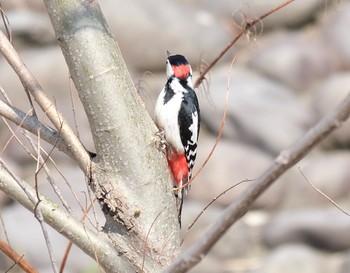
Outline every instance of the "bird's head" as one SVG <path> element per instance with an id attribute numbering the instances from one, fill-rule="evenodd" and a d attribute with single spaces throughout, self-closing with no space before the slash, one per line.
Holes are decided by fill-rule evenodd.
<path id="1" fill-rule="evenodd" d="M 166 63 L 166 69 L 167 77 L 168 79 L 174 76 L 179 79 L 182 80 L 186 80 L 187 78 L 192 76 L 192 70 L 190 65 L 184 56 L 178 54 L 174 55 L 171 55 L 168 51 L 168 57 Z"/>

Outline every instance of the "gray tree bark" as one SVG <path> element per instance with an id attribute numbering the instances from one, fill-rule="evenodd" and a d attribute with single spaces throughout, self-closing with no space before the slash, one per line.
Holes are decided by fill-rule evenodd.
<path id="1" fill-rule="evenodd" d="M 138 271 L 157 271 L 170 263 L 179 252 L 179 227 L 177 220 L 171 181 L 163 155 L 158 151 L 153 143 L 156 128 L 137 93 L 118 47 L 98 5 L 97 1 L 58 1 L 46 0 L 45 3 L 60 46 L 88 118 L 95 145 L 97 155 L 91 164 L 91 175 L 90 180 L 92 188 L 103 208 L 107 218 L 105 230 L 120 256 L 121 260 L 127 261 Z M 113 269 L 102 264 L 108 272 L 124 272 L 123 268 L 119 267 Z M 121 240 L 124 244 L 120 245 Z"/>
<path id="2" fill-rule="evenodd" d="M 139 97 L 133 84 L 119 49 L 96 1 L 79 1 L 75 0 L 59 1 L 46 0 L 45 3 L 60 46 L 88 118 L 96 150 L 96 156 L 91 158 L 53 102 L 48 99 L 40 85 L 31 74 L 5 35 L 0 31 L 0 48 L 1 52 L 17 74 L 29 96 L 33 98 L 52 123 L 55 128 L 49 128 L 38 120 L 33 109 L 33 115 L 27 115 L 7 102 L 0 102 L 0 114 L 22 127 L 40 136 L 76 160 L 103 209 L 107 220 L 103 230 L 99 233 L 86 229 L 79 221 L 71 220 L 72 216 L 62 210 L 47 198 L 35 193 L 35 189 L 18 178 L 1 161 L 0 172 L 0 189 L 34 213 L 38 209 L 47 223 L 68 238 L 93 258 L 108 272 L 150 272 L 158 271 L 170 264 L 180 251 L 180 242 L 179 227 L 171 179 L 163 153 L 158 150 L 154 142 L 154 135 L 157 129 Z"/>

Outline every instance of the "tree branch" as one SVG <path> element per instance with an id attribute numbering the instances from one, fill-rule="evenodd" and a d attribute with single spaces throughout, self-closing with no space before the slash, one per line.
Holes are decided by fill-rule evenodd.
<path id="1" fill-rule="evenodd" d="M 24 255 L 19 255 L 16 251 L 11 248 L 11 246 L 4 241 L 0 240 L 0 250 L 4 253 L 18 265 L 24 272 L 29 273 L 39 273 L 36 269 L 31 266 L 24 258 Z"/>
<path id="2" fill-rule="evenodd" d="M 194 84 L 194 88 L 197 88 L 202 82 L 205 78 L 206 75 L 216 64 L 227 52 L 241 37 L 242 36 L 253 26 L 262 21 L 262 20 L 270 15 L 275 12 L 291 3 L 295 1 L 293 0 L 287 0 L 287 1 L 277 6 L 271 10 L 265 13 L 257 18 L 253 20 L 247 20 L 244 24 L 240 31 L 232 40 L 220 53 L 204 70 L 205 71 L 201 72 Z"/>
<path id="3" fill-rule="evenodd" d="M 52 145 L 56 147 L 63 152 L 72 158 L 75 158 L 71 152 L 63 139 L 58 132 L 44 124 L 41 123 L 36 116 L 28 115 L 15 107 L 7 104 L 0 100 L 0 116 L 1 116 L 11 121 L 17 125 L 34 134 L 37 135 L 40 130 L 40 137 L 47 142 Z"/>
<path id="4" fill-rule="evenodd" d="M 121 240 L 120 239 L 116 242 L 119 244 L 117 249 L 110 243 L 108 237 L 103 233 L 97 233 L 86 227 L 71 215 L 60 208 L 53 202 L 40 194 L 40 201 L 38 205 L 44 218 L 45 222 L 79 247 L 86 253 L 93 258 L 98 254 L 98 262 L 102 264 L 107 272 L 120 272 L 120 268 L 126 268 L 131 271 L 126 272 L 136 272 L 136 268 L 130 266 L 130 264 L 123 257 L 124 251 L 128 251 L 130 247 Z M 18 202 L 30 211 L 33 212 L 38 201 L 35 190 L 24 181 L 18 178 L 9 170 L 0 158 L 0 190 L 7 194 L 10 197 Z M 31 199 L 35 199 L 36 203 L 34 205 Z"/>
<path id="5" fill-rule="evenodd" d="M 303 136 L 288 148 L 280 153 L 269 168 L 259 177 L 255 180 L 254 184 L 249 187 L 225 209 L 219 217 L 195 243 L 185 251 L 175 261 L 165 272 L 167 273 L 180 272 L 185 272 L 200 262 L 203 258 L 228 229 L 249 210 L 255 200 L 274 182 L 286 171 L 312 150 L 318 144 L 336 129 L 340 127 L 350 114 L 350 93 L 340 105 L 320 121 Z"/>
<path id="6" fill-rule="evenodd" d="M 56 108 L 53 102 L 49 100 L 42 88 L 27 68 L 12 45 L 3 32 L 0 31 L 0 49 L 3 55 L 19 77 L 26 91 L 27 91 L 31 94 L 42 110 L 47 116 L 55 127 L 60 133 L 65 142 L 74 156 L 74 157 L 85 174 L 89 174 L 90 158 L 88 153 L 83 146 L 60 112 Z"/>

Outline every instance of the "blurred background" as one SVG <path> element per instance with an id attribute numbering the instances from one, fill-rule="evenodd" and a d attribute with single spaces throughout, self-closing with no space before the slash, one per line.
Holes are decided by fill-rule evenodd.
<path id="1" fill-rule="evenodd" d="M 226 189 L 243 180 L 257 178 L 271 163 L 281 150 L 285 149 L 338 104 L 350 92 L 350 1 L 313 0 L 297 1 L 268 17 L 245 34 L 210 72 L 204 84 L 196 90 L 200 101 L 202 124 L 196 166 L 197 170 L 203 164 L 215 142 L 221 123 L 227 89 L 229 90 L 228 113 L 222 139 L 209 162 L 195 181 L 184 205 L 183 223 L 184 249 L 196 240 L 238 194 L 250 185 L 248 181 L 232 189 L 210 206 L 187 234 L 187 228 L 210 201 Z M 308 184 L 307 179 L 344 209 L 350 212 L 350 122 L 347 122 L 311 153 L 285 174 L 255 203 L 254 208 L 229 230 L 204 260 L 190 272 L 197 273 L 201 272 L 308 273 L 350 273 L 350 218 L 336 208 Z M 215 58 L 239 31 L 245 20 L 258 17 L 284 1 L 280 0 L 193 0 L 171 1 L 149 0 L 138 1 L 102 0 L 100 4 L 109 25 L 120 47 L 135 84 L 151 116 L 156 98 L 166 81 L 165 70 L 166 50 L 185 55 L 192 65 L 195 80 L 200 69 Z M 76 116 L 80 138 L 88 149 L 94 149 L 84 111 L 75 92 L 62 54 L 58 46 L 44 4 L 38 0 L 1 1 L 10 22 L 14 44 L 27 66 L 74 127 L 74 111 Z M 0 228 L 0 239 L 5 241 L 5 230 L 12 246 L 41 272 L 52 272 L 44 240 L 38 223 L 30 213 L 0 193 L 0 213 L 3 224 Z M 55 158 L 66 180 L 53 168 L 52 174 L 64 195 L 79 217 L 83 214 L 78 204 L 87 204 L 85 181 L 79 169 L 65 156 L 57 152 Z M 11 135 L 2 120 L 0 126 L 0 154 L 19 176 L 33 184 L 36 164 L 14 140 L 9 141 Z M 30 109 L 24 90 L 15 74 L 0 55 L 0 84 L 16 106 L 26 112 Z M 65 272 L 98 272 L 96 263 L 74 246 Z M 57 260 L 61 261 L 67 242 L 59 233 L 49 231 Z M 57 201 L 43 174 L 40 180 L 40 190 Z M 7 270 L 12 263 L 0 252 L 0 271 Z M 97 208 L 98 228 L 103 225 L 103 219 Z M 66 183 L 71 184 L 76 193 L 77 201 Z M 235 56 L 236 60 L 230 71 L 230 64 Z M 9 272 L 21 272 L 17 267 Z"/>

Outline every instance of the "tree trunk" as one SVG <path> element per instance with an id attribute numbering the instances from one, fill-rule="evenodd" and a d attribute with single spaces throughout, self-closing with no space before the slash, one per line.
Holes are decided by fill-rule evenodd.
<path id="1" fill-rule="evenodd" d="M 45 2 L 60 46 L 88 118 L 97 154 L 92 161 L 88 180 L 102 207 L 107 219 L 104 231 L 115 244 L 115 249 L 119 252 L 121 261 L 127 260 L 136 271 L 157 271 L 170 263 L 179 253 L 180 238 L 171 180 L 163 154 L 157 150 L 154 144 L 154 135 L 156 128 L 136 91 L 121 54 L 96 1 L 58 1 L 46 0 Z M 115 268 L 102 264 L 108 272 L 125 272 L 127 268 Z"/>

